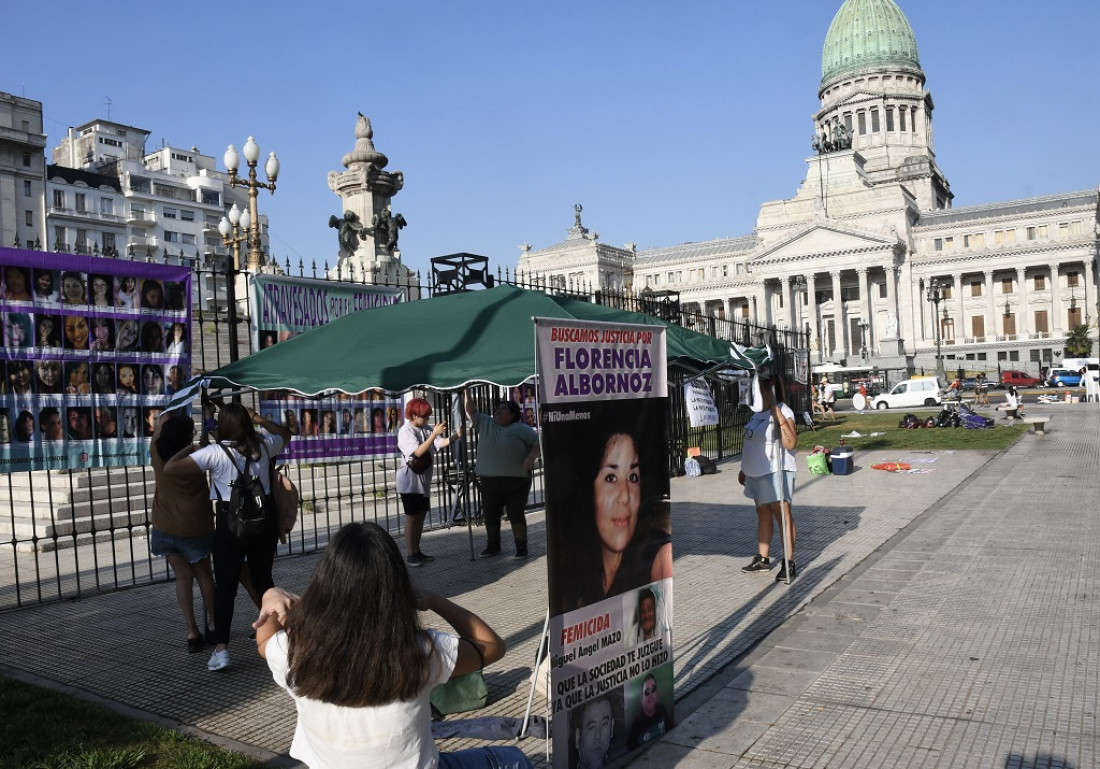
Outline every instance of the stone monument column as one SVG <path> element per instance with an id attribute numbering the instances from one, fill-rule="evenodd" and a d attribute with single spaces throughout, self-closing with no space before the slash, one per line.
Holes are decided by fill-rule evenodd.
<path id="1" fill-rule="evenodd" d="M 341 198 L 341 213 L 330 218 L 329 226 L 338 230 L 338 266 L 343 274 L 371 283 L 407 284 L 410 273 L 401 263 L 401 254 L 397 244 L 400 229 L 405 223 L 404 216 L 391 210 L 392 197 L 403 188 L 403 174 L 399 171 L 387 171 L 388 157 L 375 149 L 373 142 L 373 130 L 369 119 L 359 112 L 355 130 L 355 148 L 341 159 L 346 171 L 328 173 L 329 188 Z"/>

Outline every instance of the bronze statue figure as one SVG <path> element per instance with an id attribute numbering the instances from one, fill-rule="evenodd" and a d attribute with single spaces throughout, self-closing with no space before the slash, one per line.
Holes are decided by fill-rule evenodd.
<path id="1" fill-rule="evenodd" d="M 330 216 L 329 227 L 338 228 L 338 239 L 341 247 L 347 254 L 354 254 L 359 247 L 360 239 L 364 239 L 371 231 L 362 224 L 358 215 L 353 211 L 345 211 L 343 218 L 339 218 L 334 215 Z"/>

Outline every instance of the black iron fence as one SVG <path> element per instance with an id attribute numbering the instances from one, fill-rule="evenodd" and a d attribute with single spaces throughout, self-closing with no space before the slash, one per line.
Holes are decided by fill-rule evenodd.
<path id="1" fill-rule="evenodd" d="M 148 551 L 149 515 L 154 486 L 150 467 L 133 466 L 8 473 L 0 482 L 0 610 L 146 584 L 171 578 L 165 563 Z M 395 482 L 398 456 L 343 461 L 294 464 L 288 470 L 301 495 L 298 524 L 278 553 L 284 558 L 312 552 L 325 546 L 331 534 L 348 522 L 370 520 L 400 536 L 404 522 Z M 253 352 L 249 323 L 251 298 L 217 260 L 193 264 L 192 365 L 196 373 L 212 370 Z M 499 271 L 494 281 L 653 314 L 716 337 L 747 346 L 769 342 L 776 357 L 775 367 L 792 381 L 794 349 L 808 349 L 805 334 L 684 312 L 666 297 L 635 296 L 561 285 Z M 739 453 L 747 410 L 740 406 L 737 381 L 711 381 L 711 388 L 721 417 L 718 427 L 690 428 L 683 402 L 684 372 L 670 372 L 671 403 L 669 473 L 681 474 L 688 447 L 696 447 L 715 460 Z M 443 452 L 433 475 L 433 506 L 425 525 L 429 530 L 452 526 L 474 527 L 480 523 L 480 495 L 471 459 L 476 455 L 476 434 L 466 433 L 467 438 Z M 313 279 L 381 285 L 366 274 L 352 275 L 301 263 L 266 269 Z M 458 424 L 462 417 L 455 393 L 425 392 L 437 416 Z M 417 274 L 400 287 L 410 302 L 454 289 L 452 285 L 424 285 Z M 480 386 L 471 390 L 482 411 L 491 411 L 495 401 L 509 395 L 494 387 Z M 542 469 L 536 464 L 529 506 L 541 506 L 543 498 Z M 805 392 L 791 392 L 795 410 L 808 409 Z M 243 394 L 244 401 L 255 407 L 252 394 Z M 166 260 L 178 264 L 180 257 Z"/>

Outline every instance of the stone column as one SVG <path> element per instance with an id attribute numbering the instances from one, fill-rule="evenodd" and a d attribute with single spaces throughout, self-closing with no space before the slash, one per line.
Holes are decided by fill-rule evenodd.
<path id="1" fill-rule="evenodd" d="M 791 298 L 792 294 L 789 276 L 783 274 L 780 278 L 783 315 L 788 317 L 787 323 L 789 327 L 795 327 L 797 321 L 794 315 L 795 308 Z"/>
<path id="2" fill-rule="evenodd" d="M 957 290 L 955 300 L 956 309 L 952 314 L 954 318 L 953 328 L 954 332 L 953 338 L 956 345 L 961 344 L 966 337 L 965 295 L 964 291 L 968 289 L 969 285 L 964 287 L 962 272 L 957 272 L 953 274 L 953 280 Z"/>
<path id="3" fill-rule="evenodd" d="M 986 314 L 987 321 L 985 325 L 985 342 L 996 334 L 995 328 L 990 328 L 991 323 L 995 324 L 997 315 L 995 306 L 994 289 L 994 281 L 993 270 L 991 269 L 985 272 Z"/>
<path id="4" fill-rule="evenodd" d="M 1031 328 L 1029 317 L 1027 295 L 1026 268 L 1020 267 L 1016 269 L 1016 275 L 1018 290 L 1018 304 L 1016 314 L 1016 335 L 1018 339 L 1030 334 Z"/>
<path id="5" fill-rule="evenodd" d="M 1050 273 L 1049 281 L 1051 294 L 1051 300 L 1050 321 L 1048 325 L 1050 337 L 1063 336 L 1063 332 L 1065 321 L 1062 315 L 1062 305 L 1058 280 L 1059 275 L 1058 268 L 1058 263 L 1050 263 L 1048 266 Z"/>
<path id="6" fill-rule="evenodd" d="M 845 341 L 847 337 L 846 322 L 841 291 L 841 271 L 831 271 L 833 298 L 833 316 L 835 331 L 834 347 L 830 354 L 834 357 L 838 351 L 848 349 Z"/>
<path id="7" fill-rule="evenodd" d="M 805 307 L 803 323 L 811 326 L 815 335 L 820 339 L 820 324 L 818 318 L 818 310 L 816 300 L 816 276 L 813 273 L 806 275 L 807 303 Z"/>

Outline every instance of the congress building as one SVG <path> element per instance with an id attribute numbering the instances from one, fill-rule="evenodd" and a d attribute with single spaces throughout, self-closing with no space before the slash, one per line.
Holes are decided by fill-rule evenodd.
<path id="1" fill-rule="evenodd" d="M 926 84 L 912 27 L 894 0 L 845 0 L 825 35 L 813 149 L 804 178 L 794 198 L 763 203 L 752 234 L 649 250 L 605 245 L 582 224 L 579 210 L 566 240 L 549 248 L 524 251 L 516 270 L 559 284 L 586 282 L 604 289 L 677 293 L 684 309 L 719 318 L 749 318 L 765 324 L 811 329 L 811 362 L 933 372 L 939 345 L 946 370 L 988 371 L 1022 369 L 1034 374 L 1060 361 L 1068 329 L 1097 321 L 1098 189 L 954 208 L 947 174 L 937 163 L 933 139 L 933 97 Z"/>

